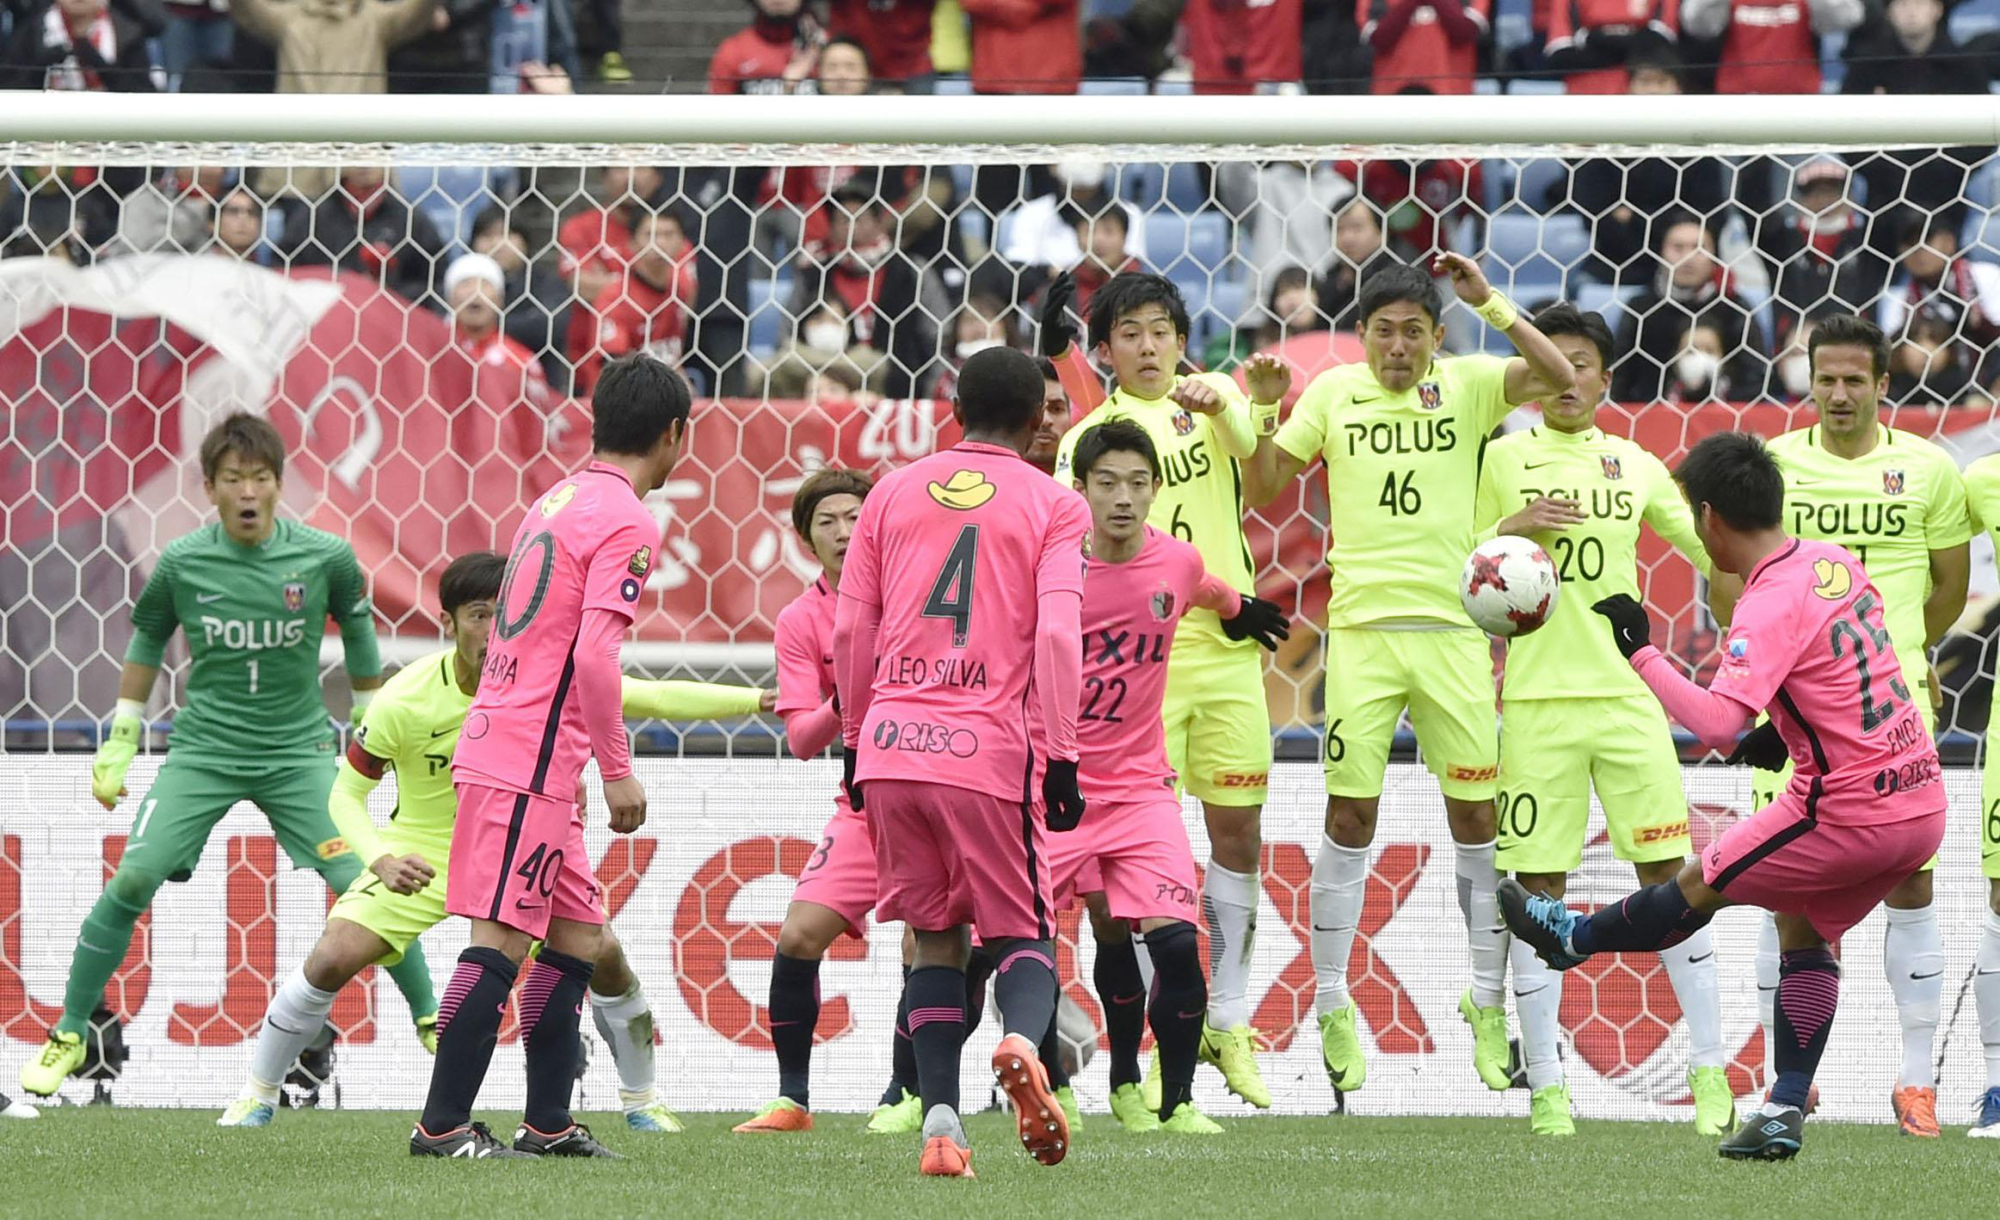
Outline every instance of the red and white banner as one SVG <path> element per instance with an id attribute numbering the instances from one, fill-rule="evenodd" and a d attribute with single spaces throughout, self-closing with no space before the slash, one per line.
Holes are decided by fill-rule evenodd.
<path id="1" fill-rule="evenodd" d="M 659 1035 L 658 1068 L 669 1104 L 688 1109 L 747 1110 L 768 1099 L 776 1080 L 763 1006 L 775 937 L 795 877 L 816 845 L 839 773 L 832 762 L 640 759 L 637 772 L 654 797 L 650 825 L 628 839 L 596 827 L 589 836 L 619 934 L 650 998 Z M 123 1104 L 221 1107 L 235 1092 L 272 985 L 299 964 L 321 929 L 329 896 L 315 875 L 287 870 L 262 818 L 246 805 L 222 821 L 192 882 L 162 889 L 108 995 L 127 1020 L 132 1058 L 113 1095 Z M 1433 780 L 1417 767 L 1397 764 L 1390 771 L 1352 976 L 1371 1050 L 1369 1082 L 1349 1103 L 1353 1113 L 1526 1115 L 1525 1093 L 1490 1094 L 1470 1068 L 1470 1033 L 1456 1013 L 1469 968 L 1448 840 Z M 90 799 L 85 758 L 0 756 L 0 1079 L 11 1079 L 58 1012 L 76 931 L 122 849 L 131 813 L 103 813 Z M 1279 765 L 1264 818 L 1265 873 L 1251 993 L 1252 1020 L 1272 1041 L 1261 1061 L 1280 1113 L 1326 1113 L 1333 1101 L 1319 1059 L 1308 948 L 1308 891 L 1324 801 L 1316 766 Z M 1583 1117 L 1686 1119 L 1686 1033 L 1666 974 L 1650 954 L 1596 960 L 1566 976 L 1564 1052 L 1578 1112 Z M 836 944 L 822 970 L 823 1009 L 814 1078 L 815 1105 L 830 1110 L 866 1109 L 886 1082 L 899 972 L 899 928 Z M 1978 872 L 1978 774 L 1948 771 L 1954 813 L 1935 884 L 1947 952 L 1942 1104 L 1971 1106 L 1982 1086 L 1978 1027 L 1967 990 L 1986 888 Z M 1841 1012 L 1820 1079 L 1826 1115 L 1884 1122 L 1901 1038 L 1881 969 L 1879 914 L 1846 938 Z M 342 993 L 334 1018 L 347 1031 L 337 1071 L 346 1106 L 415 1109 L 430 1071 L 391 982 L 373 970 Z M 1761 1088 L 1754 960 L 1759 912 L 1723 913 L 1715 925 L 1726 1047 L 1739 1094 Z M 1747 772 L 1695 766 L 1685 771 L 1699 845 L 1747 806 Z M 1071 995 L 1095 1018 L 1089 931 L 1073 908 L 1062 917 L 1061 976 Z M 1598 834 L 1570 891 L 1575 903 L 1606 902 L 1634 883 Z M 522 1075 L 511 1026 L 483 1100 L 499 1109 L 519 1104 Z M 451 920 L 424 939 L 440 984 L 466 939 L 462 921 Z M 593 1108 L 614 1105 L 614 1079 L 601 1047 L 593 1046 L 585 1099 Z M 1219 1116 L 1247 1113 L 1206 1069 L 1197 1077 L 1199 1101 Z M 1102 1109 L 1106 1083 L 1100 1060 L 1076 1082 L 1087 1108 Z M 974 1064 L 999 1036 L 989 1021 L 968 1050 Z M 1200 814 L 1187 818 L 1198 860 L 1207 856 Z M 129 786 L 143 794 L 154 762 L 141 759 Z"/>

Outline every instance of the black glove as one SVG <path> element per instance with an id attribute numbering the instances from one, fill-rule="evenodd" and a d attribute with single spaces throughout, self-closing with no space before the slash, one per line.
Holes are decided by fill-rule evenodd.
<path id="1" fill-rule="evenodd" d="M 1047 764 L 1043 785 L 1045 804 L 1045 824 L 1051 832 L 1066 832 L 1077 828 L 1085 811 L 1085 801 L 1078 788 L 1077 762 L 1051 759 Z"/>
<path id="2" fill-rule="evenodd" d="M 1251 639 L 1269 651 L 1275 651 L 1279 641 L 1289 639 L 1288 620 L 1279 604 L 1249 595 L 1242 595 L 1240 611 L 1234 616 L 1220 620 L 1222 629 L 1230 640 Z"/>
<path id="3" fill-rule="evenodd" d="M 1616 645 L 1623 656 L 1629 661 L 1637 652 L 1650 645 L 1650 623 L 1646 611 L 1638 602 L 1628 595 L 1619 594 L 1600 600 L 1591 609 L 1609 620 Z"/>
<path id="4" fill-rule="evenodd" d="M 864 807 L 862 792 L 855 778 L 855 774 L 858 757 L 858 747 L 846 747 L 843 752 L 843 788 L 848 796 L 852 810 L 861 811 Z"/>
<path id="5" fill-rule="evenodd" d="M 1780 771 L 1789 759 L 1789 753 L 1774 723 L 1768 720 L 1743 736 L 1725 762 L 1729 765 L 1746 764 L 1756 768 L 1774 772 Z"/>
<path id="6" fill-rule="evenodd" d="M 1074 344 L 1079 334 L 1077 326 L 1070 320 L 1069 309 L 1075 293 L 1074 278 L 1070 272 L 1064 271 L 1051 280 L 1045 290 L 1039 317 L 1039 351 L 1042 356 L 1052 359 L 1058 358 Z"/>

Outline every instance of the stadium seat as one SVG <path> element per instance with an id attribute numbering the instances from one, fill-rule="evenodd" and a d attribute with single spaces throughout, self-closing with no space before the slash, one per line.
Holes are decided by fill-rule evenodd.
<path id="1" fill-rule="evenodd" d="M 1164 196 L 1166 167 L 1158 163 L 1148 162 L 1136 162 L 1113 167 L 1112 172 L 1115 180 L 1117 196 L 1143 211 L 1148 212 L 1157 206 Z"/>
<path id="2" fill-rule="evenodd" d="M 1203 278 L 1222 267 L 1229 253 L 1228 224 L 1227 218 L 1216 212 L 1198 212 L 1185 217 L 1169 210 L 1147 216 L 1144 232 L 1147 264 L 1172 278 Z"/>
<path id="3" fill-rule="evenodd" d="M 1508 85 L 1508 93 L 1516 95 L 1535 95 L 1539 96 L 1562 95 L 1567 93 L 1566 85 L 1561 81 L 1529 79 L 1524 78 L 1511 81 Z"/>
<path id="4" fill-rule="evenodd" d="M 1249 287 L 1246 282 L 1218 279 L 1210 285 L 1206 303 L 1210 312 L 1217 317 L 1223 327 L 1234 327 L 1243 317 L 1248 305 Z"/>
<path id="5" fill-rule="evenodd" d="M 1568 175 L 1568 168 L 1562 161 L 1554 158 L 1536 158 L 1520 163 L 1513 198 L 1521 207 L 1538 213 L 1559 200 L 1559 193 Z"/>
<path id="6" fill-rule="evenodd" d="M 1193 94 L 1192 79 L 1186 76 L 1162 77 L 1154 81 L 1153 92 L 1155 96 L 1189 96 Z"/>
<path id="7" fill-rule="evenodd" d="M 1599 314 L 1606 322 L 1615 337 L 1626 321 L 1628 302 L 1643 290 L 1641 286 L 1618 287 L 1600 283 L 1583 283 L 1576 288 L 1573 295 L 1576 306 L 1582 311 Z"/>
<path id="8" fill-rule="evenodd" d="M 934 94 L 940 96 L 970 96 L 973 92 L 972 84 L 967 76 L 953 74 L 937 76 L 934 86 Z"/>
<path id="9" fill-rule="evenodd" d="M 1145 95 L 1148 91 L 1147 83 L 1143 78 L 1131 77 L 1102 78 L 1086 79 L 1080 83 L 1079 93 L 1084 96 L 1126 96 Z"/>
<path id="10" fill-rule="evenodd" d="M 1210 206 L 1209 191 L 1203 182 L 1200 167 L 1195 164 L 1183 162 L 1170 165 L 1166 169 L 1165 186 L 1165 199 L 1169 205 L 1184 212 L 1193 213 Z"/>
<path id="11" fill-rule="evenodd" d="M 1526 300 L 1557 295 L 1589 250 L 1588 234 L 1580 218 L 1564 214 L 1541 215 L 1510 209 L 1491 216 L 1487 226 L 1487 272 L 1495 283 L 1511 282 L 1515 287 L 1508 290 Z"/>
<path id="12" fill-rule="evenodd" d="M 1967 255 L 1975 260 L 1992 263 L 2000 263 L 2000 216 L 1981 209 L 1969 215 L 1961 238 Z"/>
<path id="13" fill-rule="evenodd" d="M 786 321 L 784 300 L 776 295 L 777 280 L 758 277 L 749 280 L 748 341 L 752 354 L 765 357 L 775 350 L 781 340 Z"/>
<path id="14" fill-rule="evenodd" d="M 481 210 L 498 199 L 499 181 L 489 178 L 487 170 L 476 166 L 402 166 L 395 169 L 396 187 L 400 195 L 428 217 L 448 245 L 461 246 L 469 239 L 473 223 Z"/>

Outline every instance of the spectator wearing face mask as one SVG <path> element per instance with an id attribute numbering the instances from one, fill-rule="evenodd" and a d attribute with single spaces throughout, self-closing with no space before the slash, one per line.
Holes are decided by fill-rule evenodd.
<path id="1" fill-rule="evenodd" d="M 795 328 L 793 336 L 781 346 L 768 363 L 752 370 L 750 381 L 753 388 L 761 384 L 766 398 L 815 400 L 831 391 L 835 397 L 846 397 L 849 391 L 862 390 L 871 398 L 881 394 L 890 363 L 882 352 L 850 341 L 850 322 L 843 304 L 837 299 L 819 303 Z"/>
<path id="2" fill-rule="evenodd" d="M 1678 355 L 1664 373 L 1658 399 L 1679 405 L 1691 406 L 1713 401 L 1730 401 L 1755 393 L 1753 389 L 1736 385 L 1728 355 L 1730 345 L 1713 315 L 1708 315 L 1685 328 L 1680 338 Z"/>
<path id="3" fill-rule="evenodd" d="M 1690 382 L 1682 376 L 1678 392 L 1670 384 L 1686 354 L 1709 350 L 1690 339 L 1691 332 L 1710 331 L 1716 336 L 1714 357 L 1722 366 L 1709 383 L 1740 390 L 1763 385 L 1765 344 L 1747 305 L 1731 288 L 1726 270 L 1716 257 L 1714 232 L 1699 219 L 1683 213 L 1663 225 L 1653 285 L 1631 303 L 1618 348 L 1626 353 L 1613 373 L 1613 395 L 1622 402 L 1641 403 L 1671 396 L 1687 402 Z"/>
<path id="4" fill-rule="evenodd" d="M 1007 229 L 1007 236 L 998 253 L 1016 267 L 1042 267 L 1051 273 L 1076 266 L 1084 254 L 1075 226 L 1068 221 L 1063 210 L 1066 204 L 1092 214 L 1112 205 L 1124 211 L 1127 218 L 1126 252 L 1134 257 L 1143 257 L 1143 217 L 1129 204 L 1114 198 L 1110 188 L 1108 169 L 1103 161 L 1078 157 L 1059 162 L 1052 168 L 1054 190 L 1021 203 L 1001 216 L 999 227 Z"/>
<path id="5" fill-rule="evenodd" d="M 1829 310 L 1854 313 L 1876 299 L 1886 281 L 1887 267 L 1869 249 L 1867 216 L 1848 198 L 1849 169 L 1840 159 L 1824 156 L 1811 159 L 1795 170 L 1791 199 L 1785 206 L 1757 220 L 1755 244 L 1771 275 L 1777 312 L 1777 344 L 1787 344 L 1797 318 Z"/>

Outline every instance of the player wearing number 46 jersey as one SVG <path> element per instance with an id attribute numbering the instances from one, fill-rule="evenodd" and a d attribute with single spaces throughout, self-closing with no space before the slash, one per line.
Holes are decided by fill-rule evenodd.
<path id="1" fill-rule="evenodd" d="M 123 670 L 117 714 L 92 767 L 92 793 L 108 810 L 125 794 L 124 778 L 140 743 L 143 711 L 175 629 L 184 632 L 193 661 L 184 707 L 175 719 L 168 758 L 141 801 L 125 853 L 79 932 L 60 1021 L 39 1054 L 21 1072 L 25 1091 L 48 1096 L 85 1060 L 83 1034 L 110 976 L 126 956 L 133 928 L 163 883 L 189 878 L 216 823 L 240 800 L 258 804 L 294 866 L 317 870 L 337 895 L 363 868 L 328 817 L 327 795 L 334 778 L 337 740 L 319 688 L 319 645 L 330 615 L 339 624 L 358 715 L 381 682 L 370 598 L 352 549 L 343 539 L 276 517 L 285 455 L 277 429 L 260 417 L 237 413 L 210 430 L 199 448 L 204 487 L 222 520 L 170 543 L 132 611 L 134 631 Z M 415 951 L 392 971 L 427 1043 L 436 1005 L 423 955 Z"/>
<path id="2" fill-rule="evenodd" d="M 1879 402 L 1887 388 L 1888 346 L 1875 324 L 1858 317 L 1837 315 L 1818 320 L 1809 342 L 1812 400 L 1819 417 L 1813 425 L 1784 434 L 1769 445 L 1785 477 L 1785 526 L 1793 536 L 1839 544 L 1860 559 L 1883 599 L 1882 617 L 1902 661 L 1901 677 L 1929 733 L 1941 694 L 1933 688 L 1927 654 L 1962 613 L 1966 600 L 1971 526 L 1961 477 L 1951 457 L 1932 443 L 1879 422 Z M 1906 1135 L 1938 1138 L 1933 1047 L 1940 1022 L 1945 957 L 1928 864 L 1886 898 L 1883 962 L 1902 1030 L 1901 1064 L 1890 1099 L 1893 1112 Z M 1757 969 L 1768 1047 L 1773 1027 L 1772 1001 L 1779 981 L 1776 925 L 1765 921 Z M 1763 807 L 1783 791 L 1789 775 L 1760 769 L 1752 772 L 1753 805 Z M 1725 623 L 1733 587 L 1726 578 L 1716 583 L 1717 610 Z M 1758 736 L 1774 760 L 1781 758 L 1768 728 Z"/>
<path id="3" fill-rule="evenodd" d="M 1482 540 L 1498 534 L 1531 537 L 1553 557 L 1563 586 L 1555 613 L 1538 631 L 1508 643 L 1503 689 L 1497 863 L 1532 892 L 1561 898 L 1568 874 L 1580 865 L 1595 787 L 1616 857 L 1634 864 L 1641 885 L 1671 881 L 1690 850 L 1687 808 L 1672 734 L 1659 705 L 1616 649 L 1589 606 L 1613 593 L 1638 597 L 1637 548 L 1642 523 L 1676 547 L 1705 576 L 1711 569 L 1686 505 L 1662 462 L 1630 440 L 1605 434 L 1594 425 L 1614 347 L 1610 331 L 1600 317 L 1560 304 L 1538 312 L 1534 323 L 1572 364 L 1576 387 L 1543 401 L 1541 424 L 1491 443 L 1482 466 L 1478 511 Z M 1734 1126 L 1734 1106 L 1726 1072 L 1712 941 L 1704 929 L 1661 954 L 1691 1034 L 1689 1082 L 1700 1133 L 1720 1136 Z M 1531 1129 L 1535 1134 L 1566 1135 L 1575 1132 L 1559 1051 L 1562 983 L 1522 941 L 1513 942 L 1510 959 L 1531 1102 Z"/>
<path id="4" fill-rule="evenodd" d="M 1311 884 L 1311 942 L 1325 1067 L 1335 1090 L 1360 1089 L 1367 1070 L 1346 974 L 1365 899 L 1369 855 L 1392 737 L 1401 713 L 1408 707 L 1425 762 L 1439 782 L 1456 851 L 1455 868 L 1470 950 L 1472 985 L 1459 1004 L 1474 1033 L 1474 1068 L 1490 1089 L 1511 1086 L 1504 1000 L 1506 942 L 1495 905 L 1494 795 L 1498 769 L 1490 647 L 1461 606 L 1456 579 L 1474 543 L 1475 501 L 1485 440 L 1515 404 L 1561 395 L 1576 383 L 1570 362 L 1462 256 L 1445 255 L 1436 269 L 1451 276 L 1457 296 L 1515 344 L 1519 358 L 1439 357 L 1442 301 L 1430 275 L 1399 265 L 1375 271 L 1361 284 L 1360 307 L 1366 363 L 1326 371 L 1309 384 L 1273 442 L 1260 443 L 1252 481 L 1265 501 L 1317 459 L 1326 462 L 1332 544 L 1326 663 L 1326 825 Z"/>
<path id="5" fill-rule="evenodd" d="M 1776 1079 L 1767 1102 L 1718 1148 L 1734 1159 L 1782 1159 L 1799 1151 L 1812 1082 L 1837 1006 L 1840 970 L 1828 947 L 1934 854 L 1945 830 L 1946 802 L 1937 754 L 1903 680 L 1878 593 L 1857 558 L 1838 546 L 1788 537 L 1781 525 L 1784 490 L 1779 468 L 1760 440 L 1745 433 L 1721 433 L 1697 443 L 1676 475 L 1694 512 L 1700 538 L 1717 570 L 1740 574 L 1746 580 L 1716 676 L 1706 690 L 1687 680 L 1650 642 L 1647 612 L 1630 596 L 1614 595 L 1592 606 L 1608 620 L 1615 644 L 1671 716 L 1712 747 L 1728 746 L 1767 708 L 1796 772 L 1780 799 L 1730 828 L 1672 881 L 1649 886 L 1586 917 L 1506 879 L 1499 892 L 1508 927 L 1556 969 L 1569 969 L 1598 952 L 1658 951 L 1686 940 L 1724 906 L 1749 903 L 1777 913 L 1783 956 L 1777 1000 Z"/>

